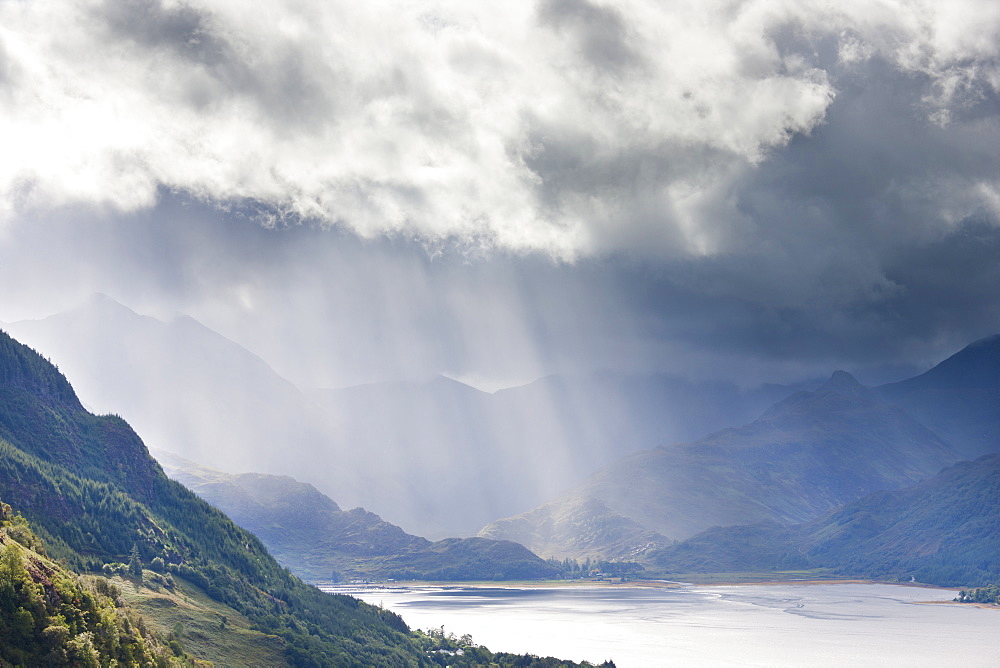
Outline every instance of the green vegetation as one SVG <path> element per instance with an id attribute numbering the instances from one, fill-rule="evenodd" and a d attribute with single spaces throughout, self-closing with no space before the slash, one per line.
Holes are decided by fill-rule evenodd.
<path id="1" fill-rule="evenodd" d="M 379 565 L 379 571 L 387 577 L 399 580 L 467 581 L 474 580 L 523 580 L 549 578 L 557 575 L 557 570 L 519 544 L 508 541 L 500 541 L 481 538 L 452 538 L 435 542 L 420 550 L 413 550 L 390 557 Z"/>
<path id="2" fill-rule="evenodd" d="M 623 581 L 636 578 L 645 570 L 644 566 L 638 562 L 628 561 L 620 561 L 592 560 L 588 557 L 582 562 L 575 559 L 567 558 L 560 560 L 552 558 L 546 561 L 554 568 L 558 569 L 560 577 L 566 579 L 577 579 L 595 576 L 609 576 L 619 578 Z"/>
<path id="3" fill-rule="evenodd" d="M 1000 585 L 994 584 L 985 587 L 977 588 L 970 591 L 960 590 L 959 595 L 954 601 L 965 603 L 990 603 L 1000 605 Z"/>
<path id="4" fill-rule="evenodd" d="M 7 663 L 18 665 L 168 665 L 194 662 L 185 652 L 195 651 L 224 665 L 267 662 L 273 665 L 314 666 L 432 666 L 440 654 L 429 655 L 420 636 L 413 635 L 398 615 L 348 596 L 327 594 L 300 581 L 271 557 L 260 541 L 178 483 L 168 479 L 131 428 L 117 416 L 95 416 L 84 410 L 65 377 L 33 351 L 0 332 L 0 499 L 16 500 L 22 519 L 5 510 L 0 559 L 0 645 Z M 492 656 L 491 663 L 499 665 L 540 665 L 531 657 Z M 110 575 L 116 584 L 101 576 L 75 576 L 70 570 Z M 467 666 L 475 663 L 453 656 L 448 665 Z"/>
<path id="5" fill-rule="evenodd" d="M 256 629 L 249 619 L 235 610 L 209 597 L 203 590 L 180 577 L 171 577 L 167 583 L 162 582 L 156 572 L 146 570 L 141 583 L 130 577 L 114 576 L 111 581 L 121 593 L 121 597 L 146 620 L 146 625 L 171 643 L 176 643 L 188 653 L 217 666 L 236 666 L 255 665 L 278 666 L 286 665 L 285 643 L 280 637 Z"/>
<path id="6" fill-rule="evenodd" d="M 747 571 L 671 573 L 668 577 L 674 581 L 704 585 L 715 584 L 747 584 L 781 582 L 798 582 L 844 581 L 844 576 L 835 574 L 831 569 L 818 568 L 816 569 L 794 570 Z"/>
<path id="7" fill-rule="evenodd" d="M 115 486 L 78 477 L 59 467 L 35 460 L 0 441 L 0 492 L 7 498 L 20 498 L 31 502 L 29 518 L 55 546 L 52 552 L 77 569 L 95 571 L 125 562 L 125 570 L 134 576 L 137 553 L 142 564 L 162 560 L 167 575 L 182 577 L 205 591 L 210 597 L 229 606 L 251 619 L 256 628 L 278 635 L 286 642 L 289 661 L 297 665 L 335 664 L 353 657 L 365 658 L 377 665 L 381 657 L 403 657 L 414 654 L 404 623 L 396 616 L 347 597 L 326 595 L 302 583 L 272 560 L 256 538 L 232 524 L 226 517 L 165 477 L 157 481 L 161 493 L 153 496 L 149 505 L 139 504 Z M 60 515 L 53 515 L 47 499 L 57 502 Z"/>
<path id="8" fill-rule="evenodd" d="M 164 641 L 146 625 L 145 620 L 123 601 L 120 590 L 103 577 L 81 577 L 66 570 L 45 556 L 42 544 L 22 517 L 14 514 L 7 503 L 0 505 L 0 665 L 69 665 L 91 667 L 112 665 L 133 666 L 187 666 L 196 664 L 175 642 Z"/>
<path id="9" fill-rule="evenodd" d="M 108 564 L 116 574 L 111 578 L 75 575 L 45 557 L 43 544 L 20 515 L 15 515 L 7 503 L 0 506 L 0 665 L 155 666 L 162 668 L 205 665 L 233 666 L 254 665 L 280 666 L 289 663 L 286 643 L 280 637 L 260 631 L 249 619 L 206 595 L 203 590 L 180 577 L 163 576 L 148 569 L 136 577 L 127 563 Z M 444 628 L 410 634 L 416 655 L 402 665 L 478 666 L 555 668 L 592 667 L 590 663 L 579 664 L 550 657 L 496 653 L 474 643 L 470 637 L 444 633 Z M 369 665 L 351 660 L 331 665 Z M 613 668 L 615 663 L 607 661 L 599 666 Z"/>
<path id="10" fill-rule="evenodd" d="M 260 541 L 176 482 L 167 479 L 130 427 L 118 417 L 95 417 L 84 410 L 63 377 L 33 351 L 0 334 L 0 498 L 16 499 L 26 518 L 51 548 L 52 555 L 79 571 L 100 572 L 105 564 L 142 564 L 163 563 L 164 575 L 179 576 L 203 590 L 209 597 L 245 615 L 254 628 L 277 636 L 283 641 L 286 660 L 295 666 L 418 664 L 419 652 L 400 617 L 348 597 L 325 594 L 300 582 L 272 559 Z"/>
<path id="11" fill-rule="evenodd" d="M 524 668 L 615 668 L 614 662 L 609 660 L 597 665 L 587 662 L 577 663 L 550 657 L 540 657 L 528 654 L 520 655 L 505 653 L 495 653 L 475 643 L 469 635 L 457 636 L 453 633 L 446 633 L 443 626 L 437 629 L 430 629 L 425 632 L 417 630 L 416 635 L 421 648 L 434 665 L 447 666 L 473 666 L 480 667 L 506 666 Z"/>

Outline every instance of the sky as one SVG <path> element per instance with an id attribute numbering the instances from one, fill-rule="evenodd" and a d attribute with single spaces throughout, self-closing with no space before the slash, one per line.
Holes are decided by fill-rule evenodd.
<path id="1" fill-rule="evenodd" d="M 40 317 L 76 306 L 100 291 L 144 314 L 188 314 L 253 351 L 300 387 L 332 387 L 445 374 L 491 390 L 553 373 L 664 372 L 750 384 L 815 377 L 843 367 L 870 384 L 901 379 L 1000 329 L 1000 6 L 992 0 L 619 1 L 541 0 L 533 2 L 276 0 L 252 11 L 236 0 L 0 2 L 0 322 Z"/>

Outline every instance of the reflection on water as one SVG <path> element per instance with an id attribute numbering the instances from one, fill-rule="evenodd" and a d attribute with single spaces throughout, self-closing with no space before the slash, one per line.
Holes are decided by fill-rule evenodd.
<path id="1" fill-rule="evenodd" d="M 649 587 L 615 586 L 583 586 L 530 588 L 410 587 L 337 589 L 399 613 L 412 628 L 440 628 L 461 635 L 467 633 L 491 649 L 598 662 L 612 657 L 620 668 L 671 665 L 714 665 L 773 666 L 777 665 L 1000 666 L 1000 611 L 961 606 L 916 604 L 929 601 L 951 601 L 955 591 L 890 585 L 860 584 L 784 584 L 772 585 Z"/>

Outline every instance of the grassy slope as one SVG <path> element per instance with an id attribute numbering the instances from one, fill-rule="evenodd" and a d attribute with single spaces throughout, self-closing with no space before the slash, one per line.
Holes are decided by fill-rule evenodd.
<path id="1" fill-rule="evenodd" d="M 254 630 L 249 619 L 233 609 L 210 598 L 199 588 L 180 577 L 174 577 L 175 586 L 173 590 L 151 583 L 152 571 L 146 571 L 145 585 L 117 576 L 111 579 L 122 593 L 125 600 L 147 620 L 147 624 L 163 637 L 173 634 L 178 638 L 186 652 L 203 660 L 210 661 L 218 668 L 254 665 L 281 666 L 288 664 L 284 654 L 284 642 L 277 636 Z"/>
<path id="2" fill-rule="evenodd" d="M 73 665 L 86 666 L 109 665 L 170 667 L 196 665 L 196 661 L 178 648 L 175 652 L 139 613 L 124 601 L 119 590 L 101 577 L 79 576 L 48 557 L 42 543 L 21 516 L 14 514 L 7 503 L 0 505 L 0 666 L 23 665 Z"/>

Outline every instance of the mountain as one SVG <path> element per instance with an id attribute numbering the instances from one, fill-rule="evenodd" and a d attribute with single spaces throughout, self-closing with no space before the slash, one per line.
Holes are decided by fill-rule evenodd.
<path id="1" fill-rule="evenodd" d="M 296 387 L 273 371 L 261 358 L 187 316 L 166 322 L 136 313 L 105 295 L 96 295 L 83 307 L 38 320 L 6 324 L 8 332 L 55 360 L 74 381 L 91 409 L 99 413 L 114 412 L 133 424 L 151 445 L 222 464 L 238 460 L 262 470 L 282 470 L 285 450 L 277 444 L 292 444 L 301 449 L 322 449 L 326 436 L 315 429 L 308 403 Z"/>
<path id="2" fill-rule="evenodd" d="M 650 553 L 650 562 L 672 573 L 782 570 L 786 568 L 830 568 L 843 575 L 902 579 L 948 586 L 980 586 L 1000 581 L 1000 453 L 960 462 L 925 481 L 904 489 L 872 493 L 810 522 L 787 527 L 771 522 L 757 525 L 713 528 L 678 544 Z"/>
<path id="3" fill-rule="evenodd" d="M 556 576 L 556 569 L 517 543 L 477 538 L 449 539 L 433 542 L 406 533 L 400 528 L 361 508 L 344 511 L 331 499 L 309 485 L 289 477 L 255 473 L 229 474 L 198 465 L 171 454 L 158 452 L 157 456 L 168 476 L 182 483 L 261 539 L 278 561 L 300 577 L 310 580 L 385 578 L 435 580 L 474 580 L 533 579 Z"/>
<path id="4" fill-rule="evenodd" d="M 877 392 L 886 399 L 898 404 L 914 417 L 953 444 L 963 457 L 973 458 L 985 454 L 1000 451 L 1000 334 L 974 342 L 921 375 L 900 382 L 879 387 Z"/>
<path id="5" fill-rule="evenodd" d="M 156 564 L 159 569 L 195 586 L 251 621 L 255 628 L 281 637 L 287 662 L 294 665 L 334 665 L 360 661 L 374 665 L 419 663 L 419 652 L 400 617 L 345 596 L 330 596 L 301 583 L 276 563 L 257 539 L 176 482 L 169 480 L 125 421 L 113 416 L 96 416 L 84 410 L 71 386 L 55 367 L 28 348 L 0 332 L 0 499 L 8 500 L 38 532 L 53 556 L 76 570 L 93 571 L 124 562 Z"/>
<path id="6" fill-rule="evenodd" d="M 357 666 L 422 666 L 432 664 L 442 648 L 455 649 L 450 639 L 410 632 L 398 615 L 347 596 L 324 593 L 293 576 L 273 559 L 258 539 L 177 482 L 168 479 L 131 427 L 118 416 L 97 416 L 85 410 L 66 378 L 39 354 L 0 331 L 0 499 L 12 502 L 0 505 L 0 628 L 6 631 L 0 643 L 0 654 L 18 664 L 61 665 L 58 656 L 36 661 L 35 651 L 64 649 L 75 665 L 113 665 L 122 652 L 128 665 L 193 665 L 181 642 L 198 648 L 198 657 L 224 665 Z M 471 644 L 447 659 L 453 666 L 590 666 L 556 659 L 493 652 Z M 142 655 L 159 652 L 157 637 L 164 637 L 172 655 L 146 662 Z M 83 581 L 76 578 L 80 572 L 106 574 Z M 140 612 L 133 617 L 124 606 L 134 600 Z M 71 605 L 54 607 L 64 596 L 72 596 Z"/>
<path id="7" fill-rule="evenodd" d="M 602 513 L 608 510 L 662 536 L 680 541 L 708 528 L 770 520 L 785 523 L 804 522 L 872 491 L 899 488 L 930 476 L 959 458 L 950 446 L 895 406 L 887 404 L 845 372 L 837 372 L 816 391 L 800 391 L 770 407 L 760 418 L 742 427 L 722 430 L 694 442 L 676 444 L 639 452 L 608 466 L 558 500 L 523 515 L 494 522 L 481 530 L 481 537 L 516 539 L 543 556 L 574 556 L 574 533 L 584 533 L 592 517 L 578 517 L 576 531 L 571 525 L 561 531 L 567 538 L 554 543 L 550 527 L 558 525 L 584 499 L 600 502 L 595 507 Z M 598 541 L 590 549 L 609 557 L 621 553 L 622 545 Z"/>
<path id="8" fill-rule="evenodd" d="M 482 536 L 501 536 L 505 539 L 532 545 L 535 551 L 548 557 L 582 559 L 631 561 L 642 558 L 647 551 L 669 545 L 674 541 L 648 529 L 626 516 L 611 510 L 600 500 L 585 496 L 565 498 L 518 516 L 493 523 L 480 532 Z"/>
<path id="9" fill-rule="evenodd" d="M 295 472 L 294 477 L 312 482 L 321 490 L 351 499 L 411 531 L 433 538 L 473 533 L 496 515 L 517 512 L 549 499 L 554 490 L 567 489 L 605 465 L 637 449 L 662 443 L 664 438 L 694 435 L 705 429 L 741 423 L 746 415 L 755 414 L 792 390 L 777 385 L 745 391 L 725 383 L 694 383 L 667 376 L 628 376 L 597 374 L 590 376 L 549 376 L 525 385 L 488 393 L 443 376 L 420 382 L 387 382 L 307 392 L 328 440 L 327 453 L 309 457 L 310 468 L 328 471 L 326 481 Z M 336 477 L 344 467 L 352 472 L 348 477 Z"/>
<path id="10" fill-rule="evenodd" d="M 38 320 L 9 323 L 7 330 L 54 360 L 71 376 L 92 410 L 119 414 L 136 427 L 150 446 L 225 470 L 252 470 L 294 476 L 347 505 L 367 508 L 406 530 L 432 539 L 470 535 L 495 517 L 522 512 L 579 483 L 597 469 L 639 449 L 695 437 L 712 430 L 743 423 L 792 390 L 777 385 L 745 390 L 724 382 L 697 383 L 670 376 L 600 374 L 549 377 L 491 394 L 442 376 L 418 382 L 385 382 L 338 389 L 297 388 L 257 355 L 187 316 L 164 321 L 138 313 L 100 294 L 77 309 Z"/>
<path id="11" fill-rule="evenodd" d="M 377 510 L 395 523 L 420 534 L 440 538 L 450 535 L 469 535 L 494 509 L 511 507 L 520 494 L 530 494 L 531 469 L 518 455 L 520 449 L 505 453 L 502 442 L 495 438 L 494 421 L 489 408 L 491 395 L 454 380 L 440 376 L 425 382 L 384 382 L 339 389 L 315 390 L 308 394 L 320 413 L 323 428 L 333 441 L 352 445 L 336 462 L 327 459 L 329 469 L 345 465 L 351 472 L 350 479 L 335 476 L 322 488 L 329 493 L 347 494 L 352 503 Z"/>

